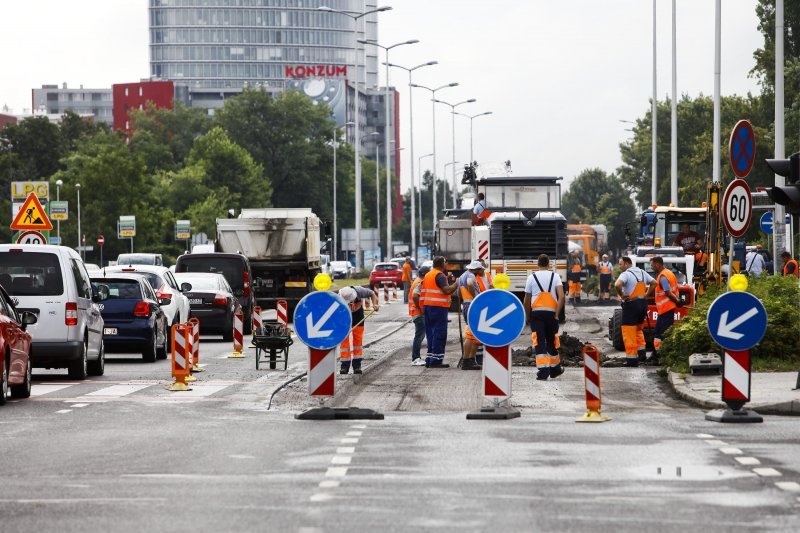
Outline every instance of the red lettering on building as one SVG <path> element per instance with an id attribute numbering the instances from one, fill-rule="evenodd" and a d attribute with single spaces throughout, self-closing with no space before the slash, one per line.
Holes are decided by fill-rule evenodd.
<path id="1" fill-rule="evenodd" d="M 285 68 L 285 77 L 290 78 L 338 78 L 347 76 L 347 65 L 287 65 Z"/>

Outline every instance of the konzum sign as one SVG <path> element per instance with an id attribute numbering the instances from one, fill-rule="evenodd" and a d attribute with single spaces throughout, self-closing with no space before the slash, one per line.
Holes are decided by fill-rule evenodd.
<path id="1" fill-rule="evenodd" d="M 334 78 L 347 76 L 347 65 L 295 65 L 293 66 L 286 66 L 284 75 L 288 78 Z"/>

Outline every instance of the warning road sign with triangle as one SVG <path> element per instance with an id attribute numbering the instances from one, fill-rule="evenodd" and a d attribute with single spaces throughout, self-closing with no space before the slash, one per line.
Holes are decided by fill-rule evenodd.
<path id="1" fill-rule="evenodd" d="M 10 227 L 13 230 L 21 231 L 28 230 L 51 231 L 53 226 L 35 193 L 30 193 L 25 202 L 16 216 Z"/>

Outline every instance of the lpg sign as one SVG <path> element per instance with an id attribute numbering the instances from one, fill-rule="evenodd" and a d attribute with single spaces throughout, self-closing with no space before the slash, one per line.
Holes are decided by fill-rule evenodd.
<path id="1" fill-rule="evenodd" d="M 288 78 L 338 78 L 347 76 L 347 65 L 291 65 L 285 67 L 285 76 Z"/>
<path id="2" fill-rule="evenodd" d="M 45 181 L 23 182 L 19 181 L 11 182 L 11 193 L 12 201 L 16 201 L 23 202 L 32 192 L 40 199 L 48 199 L 49 183 Z"/>

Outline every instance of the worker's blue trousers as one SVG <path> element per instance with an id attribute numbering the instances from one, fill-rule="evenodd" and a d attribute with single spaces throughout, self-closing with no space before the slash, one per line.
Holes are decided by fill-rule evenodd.
<path id="1" fill-rule="evenodd" d="M 427 350 L 426 364 L 431 365 L 441 364 L 444 359 L 447 336 L 448 318 L 448 308 L 433 306 L 425 306 L 423 309 L 424 312 L 427 344 Z"/>

